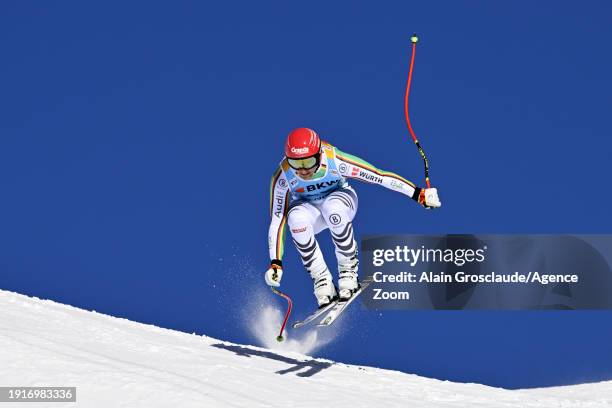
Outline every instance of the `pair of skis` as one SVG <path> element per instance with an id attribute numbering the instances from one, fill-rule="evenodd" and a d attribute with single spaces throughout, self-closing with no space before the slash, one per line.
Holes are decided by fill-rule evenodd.
<path id="1" fill-rule="evenodd" d="M 320 317 L 323 317 L 316 326 L 319 327 L 331 326 L 341 315 L 347 308 L 363 291 L 372 281 L 370 278 L 360 282 L 360 288 L 348 299 L 334 300 L 329 304 L 319 309 L 301 321 L 296 321 L 292 326 L 295 330 L 306 325 Z"/>
<path id="2" fill-rule="evenodd" d="M 324 316 L 317 325 L 317 327 L 322 327 L 329 326 L 338 319 L 347 308 L 369 285 L 372 281 L 372 277 L 369 277 L 360 282 L 359 288 L 349 299 L 335 300 L 324 307 L 319 309 L 303 320 L 295 322 L 292 326 L 295 329 L 305 326 L 319 317 Z M 278 336 L 277 337 L 277 341 L 282 342 L 284 339 L 283 333 L 293 306 L 292 300 L 289 296 L 273 287 L 270 288 L 276 294 L 286 299 L 288 303 L 288 308 L 286 313 Z"/>

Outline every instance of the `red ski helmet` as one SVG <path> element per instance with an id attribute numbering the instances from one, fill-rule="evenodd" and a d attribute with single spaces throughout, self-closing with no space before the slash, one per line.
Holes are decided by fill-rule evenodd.
<path id="1" fill-rule="evenodd" d="M 301 159 L 311 157 L 316 155 L 320 152 L 321 142 L 319 137 L 315 131 L 308 128 L 296 128 L 289 133 L 285 147 L 285 156 L 290 159 Z"/>

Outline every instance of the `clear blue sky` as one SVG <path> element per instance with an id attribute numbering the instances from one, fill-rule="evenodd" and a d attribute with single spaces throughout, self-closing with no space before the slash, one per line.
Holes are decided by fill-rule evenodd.
<path id="1" fill-rule="evenodd" d="M 58 2 L 4 1 L 0 6 L 0 287 L 132 319 L 239 342 L 253 342 L 235 318 L 250 287 L 263 287 L 262 273 L 267 268 L 268 182 L 281 156 L 284 137 L 293 127 L 310 126 L 342 149 L 422 185 L 422 163 L 406 131 L 403 116 L 403 96 L 412 32 L 420 35 L 411 103 L 412 122 L 430 159 L 432 183 L 437 186 L 444 206 L 438 211 L 425 211 L 403 196 L 374 186 L 354 184 L 360 196 L 356 233 L 611 233 L 610 200 L 612 73 L 610 3 L 605 1 L 325 2 Z M 350 329 L 319 355 L 347 362 L 384 367 L 445 379 L 511 387 L 539 386 L 612 379 L 612 313 L 579 312 L 401 312 L 377 314 L 353 308 Z M 312 288 L 289 241 L 283 287 L 295 297 L 297 313 L 313 308 Z"/>

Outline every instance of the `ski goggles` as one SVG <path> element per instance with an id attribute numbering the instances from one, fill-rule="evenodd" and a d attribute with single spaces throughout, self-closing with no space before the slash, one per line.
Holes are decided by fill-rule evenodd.
<path id="1" fill-rule="evenodd" d="M 305 158 L 299 159 L 295 159 L 287 158 L 289 166 L 296 170 L 302 169 L 309 170 L 317 166 L 319 162 L 319 154 Z"/>

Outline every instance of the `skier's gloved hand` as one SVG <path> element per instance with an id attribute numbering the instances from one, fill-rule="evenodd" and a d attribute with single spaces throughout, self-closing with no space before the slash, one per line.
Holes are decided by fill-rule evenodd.
<path id="1" fill-rule="evenodd" d="M 422 205 L 426 208 L 436 208 L 441 207 L 441 203 L 438 196 L 437 189 L 435 188 L 424 188 L 419 191 L 418 199 L 418 203 Z"/>
<path id="2" fill-rule="evenodd" d="M 282 262 L 276 259 L 271 261 L 271 265 L 269 269 L 265 272 L 265 280 L 267 285 L 274 287 L 279 287 L 283 272 L 282 267 Z"/>

